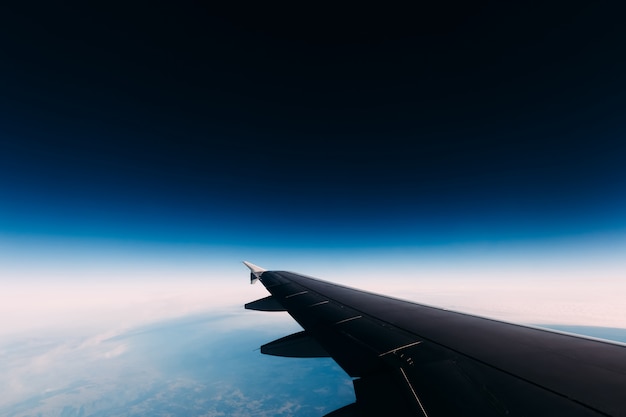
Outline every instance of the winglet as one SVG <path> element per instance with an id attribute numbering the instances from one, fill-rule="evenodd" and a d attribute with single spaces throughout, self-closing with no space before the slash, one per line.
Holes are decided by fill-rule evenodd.
<path id="1" fill-rule="evenodd" d="M 258 279 L 266 270 L 258 266 L 246 261 L 243 261 L 243 264 L 247 266 L 250 269 L 251 273 L 251 284 L 254 284 Z"/>

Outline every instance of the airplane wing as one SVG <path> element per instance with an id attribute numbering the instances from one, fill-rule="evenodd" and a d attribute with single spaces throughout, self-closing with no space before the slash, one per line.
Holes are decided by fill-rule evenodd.
<path id="1" fill-rule="evenodd" d="M 330 413 L 326 417 L 368 416 L 626 416 L 626 345 L 503 322 L 445 310 L 375 294 L 284 271 L 268 271 L 246 262 L 251 271 L 251 280 L 261 282 L 272 295 L 245 305 L 247 309 L 266 311 L 286 311 L 303 327 L 303 331 L 277 340 L 260 347 L 263 354 L 293 357 L 332 357 L 352 378 L 357 402 Z"/>

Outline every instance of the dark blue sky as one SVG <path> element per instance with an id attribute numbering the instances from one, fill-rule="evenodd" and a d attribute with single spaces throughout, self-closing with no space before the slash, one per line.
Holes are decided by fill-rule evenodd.
<path id="1" fill-rule="evenodd" d="M 3 7 L 0 35 L 0 228 L 4 233 L 264 246 L 394 246 L 527 239 L 620 231 L 626 229 L 626 129 L 623 120 L 626 85 L 625 31 L 618 11 L 605 2 L 572 2 L 457 5 L 452 2 L 437 6 L 417 6 L 411 10 L 267 9 L 263 6 L 233 10 L 199 4 L 130 6 L 52 5 Z"/>

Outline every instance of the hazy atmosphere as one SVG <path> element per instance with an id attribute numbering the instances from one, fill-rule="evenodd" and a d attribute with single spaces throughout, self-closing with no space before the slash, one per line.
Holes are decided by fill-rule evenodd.
<path id="1" fill-rule="evenodd" d="M 81 5 L 72 6 L 2 7 L 0 21 L 0 414 L 11 416 L 271 415 L 320 416 L 354 400 L 350 378 L 330 360 L 292 360 L 262 356 L 255 348 L 299 329 L 287 315 L 245 311 L 242 304 L 268 295 L 262 286 L 250 286 L 243 259 L 269 269 L 292 271 L 417 302 L 525 324 L 543 325 L 626 342 L 626 129 L 623 118 L 626 89 L 626 60 L 621 52 L 626 33 L 618 13 L 603 2 L 449 4 L 401 11 L 268 9 L 257 6 L 236 11 L 197 4 L 124 7 Z"/>

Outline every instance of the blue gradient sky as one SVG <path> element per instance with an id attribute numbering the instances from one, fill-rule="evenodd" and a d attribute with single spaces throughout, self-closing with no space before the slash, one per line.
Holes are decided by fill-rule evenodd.
<path id="1" fill-rule="evenodd" d="M 568 2 L 566 7 L 486 4 L 448 9 L 432 5 L 406 18 L 365 9 L 357 14 L 297 14 L 285 20 L 256 9 L 243 12 L 195 5 L 120 10 L 103 6 L 25 10 L 15 6 L 3 14 L 0 116 L 0 278 L 3 288 L 4 333 L 71 322 L 83 326 L 123 321 L 127 325 L 205 310 L 233 309 L 263 294 L 262 289 L 245 287 L 247 274 L 239 263 L 244 258 L 268 268 L 287 269 L 416 300 L 524 322 L 626 326 L 620 300 L 626 275 L 626 128 L 623 122 L 626 61 L 619 53 L 625 29 L 609 5 Z"/>

